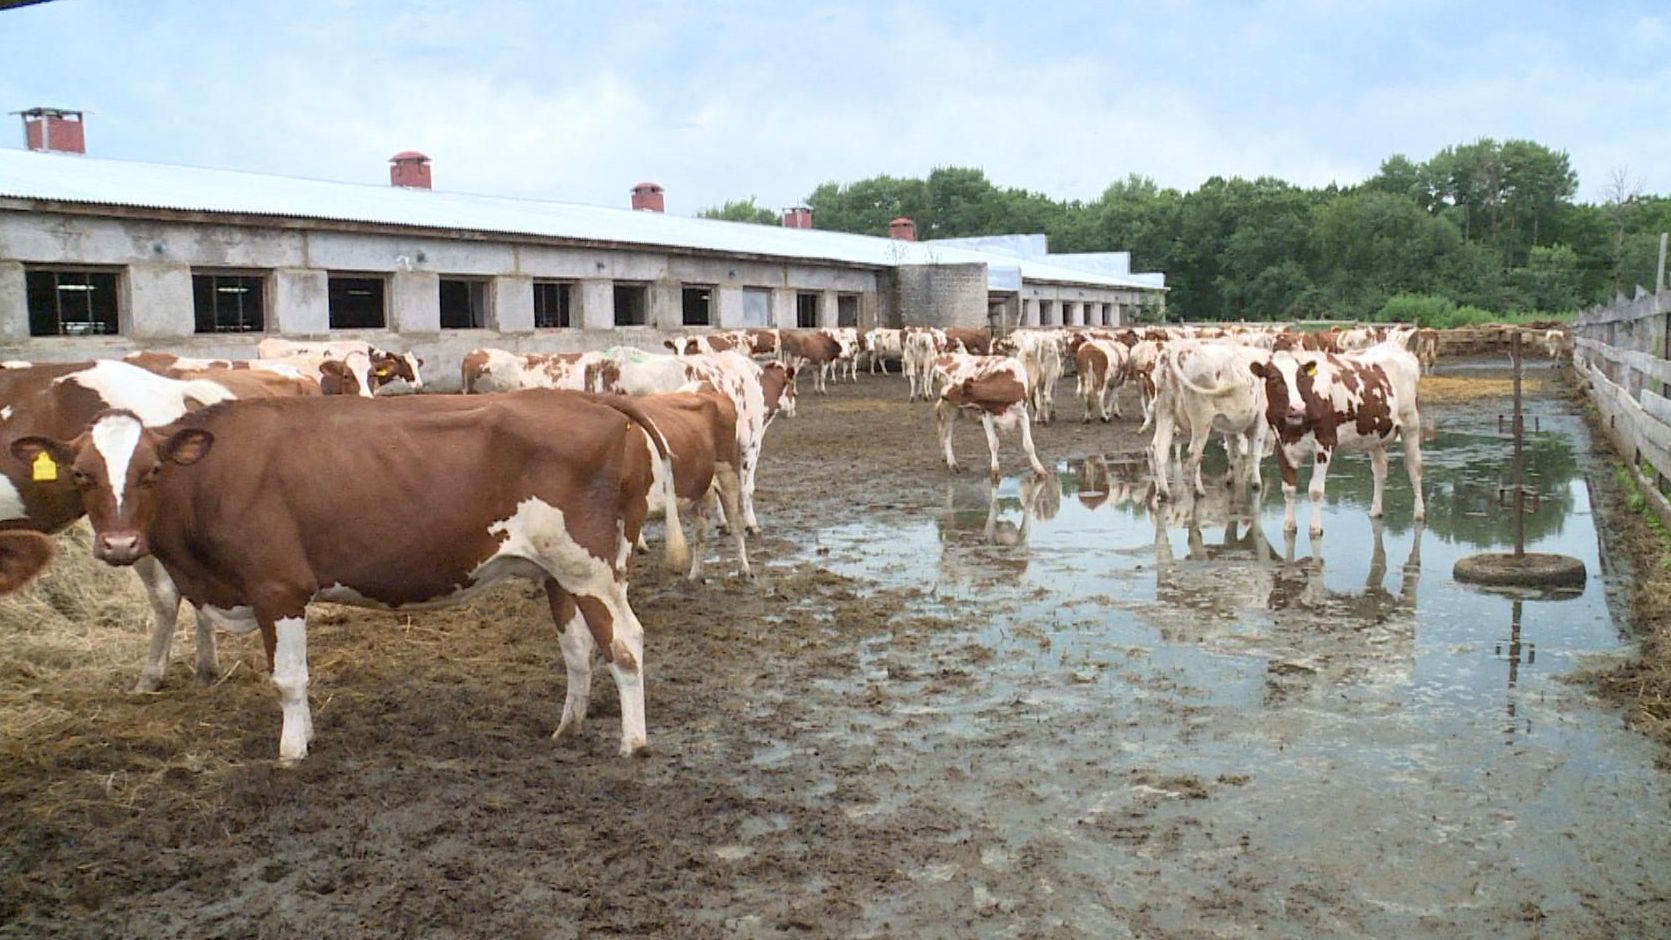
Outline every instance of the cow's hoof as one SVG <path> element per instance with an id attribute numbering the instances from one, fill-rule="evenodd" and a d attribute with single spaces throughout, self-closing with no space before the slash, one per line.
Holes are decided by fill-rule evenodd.
<path id="1" fill-rule="evenodd" d="M 219 678 L 219 670 L 211 667 L 212 668 L 197 668 L 194 673 L 196 683 L 200 686 L 212 686 Z"/>
<path id="2" fill-rule="evenodd" d="M 1104 424 L 1110 423 L 1110 418 L 1105 416 L 1100 419 Z"/>
<path id="3" fill-rule="evenodd" d="M 135 693 L 152 693 L 156 692 L 160 689 L 162 682 L 162 676 L 142 675 L 136 682 L 132 690 Z"/>
<path id="4" fill-rule="evenodd" d="M 558 741 L 568 738 L 578 738 L 584 730 L 585 719 L 578 720 L 566 720 L 560 723 L 558 727 L 551 736 L 552 740 Z"/>
<path id="5" fill-rule="evenodd" d="M 750 537 L 758 539 L 762 534 L 762 529 L 758 525 L 754 526 L 745 527 L 745 534 Z"/>
<path id="6" fill-rule="evenodd" d="M 1293 534 L 1297 533 L 1298 529 L 1297 523 L 1285 523 L 1283 527 L 1283 532 L 1286 534 Z"/>

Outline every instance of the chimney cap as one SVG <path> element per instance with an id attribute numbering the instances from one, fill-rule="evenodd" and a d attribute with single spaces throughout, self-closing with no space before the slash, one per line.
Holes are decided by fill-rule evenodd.
<path id="1" fill-rule="evenodd" d="M 914 221 L 910 218 L 901 216 L 893 219 L 889 222 L 889 226 L 902 225 L 914 225 Z"/>
<path id="2" fill-rule="evenodd" d="M 79 119 L 85 112 L 81 110 L 49 107 L 37 107 L 24 110 L 11 112 L 9 113 L 26 117 L 66 117 L 73 116 Z"/>
<path id="3" fill-rule="evenodd" d="M 424 161 L 429 161 L 430 159 L 426 154 L 413 150 L 406 150 L 398 153 L 390 158 L 390 162 L 402 162 L 415 160 Z"/>
<path id="4" fill-rule="evenodd" d="M 664 191 L 662 186 L 654 182 L 644 181 L 636 184 L 632 189 L 633 192 L 641 192 L 645 191 L 656 192 Z"/>

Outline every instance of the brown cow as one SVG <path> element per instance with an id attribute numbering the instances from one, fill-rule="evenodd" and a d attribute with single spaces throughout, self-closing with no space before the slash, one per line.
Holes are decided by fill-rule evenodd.
<path id="1" fill-rule="evenodd" d="M 56 548 L 51 538 L 42 533 L 26 530 L 0 530 L 0 596 L 9 595 L 21 589 L 42 572 L 55 556 Z"/>
<path id="2" fill-rule="evenodd" d="M 826 380 L 827 367 L 841 357 L 842 349 L 840 343 L 834 338 L 819 330 L 784 330 L 778 333 L 782 360 L 795 367 L 798 372 L 808 366 L 817 366 L 815 389 L 827 393 Z"/>
<path id="3" fill-rule="evenodd" d="M 284 712 L 279 758 L 288 763 L 304 758 L 314 731 L 307 698 L 306 606 L 315 599 L 392 610 L 421 610 L 457 604 L 495 581 L 514 576 L 542 581 L 559 630 L 570 682 L 558 736 L 580 731 L 586 715 L 594 644 L 609 662 L 621 697 L 623 755 L 646 744 L 642 681 L 642 629 L 628 604 L 624 565 L 646 515 L 653 472 L 640 438 L 649 435 L 671 481 L 665 442 L 631 399 L 534 389 L 514 395 L 233 401 L 207 408 L 161 428 L 147 428 L 132 411 L 105 412 L 72 441 L 32 435 L 12 441 L 12 453 L 29 465 L 45 456 L 74 477 L 94 530 L 94 556 L 120 566 L 154 555 L 182 595 L 228 628 L 260 629 Z M 671 497 L 668 501 L 668 562 L 682 568 L 684 544 Z"/>
<path id="4" fill-rule="evenodd" d="M 708 524 L 717 503 L 722 509 L 725 520 L 741 520 L 741 462 L 737 433 L 737 411 L 730 397 L 718 391 L 711 383 L 703 382 L 688 391 L 644 396 L 634 399 L 664 438 L 672 454 L 673 491 L 679 499 L 680 509 L 691 508 L 694 533 L 688 579 L 700 579 L 704 563 Z M 734 541 L 742 575 L 752 578 L 742 525 L 732 522 L 729 527 Z M 660 494 L 665 491 L 659 485 L 651 488 L 651 513 L 661 509 Z"/>

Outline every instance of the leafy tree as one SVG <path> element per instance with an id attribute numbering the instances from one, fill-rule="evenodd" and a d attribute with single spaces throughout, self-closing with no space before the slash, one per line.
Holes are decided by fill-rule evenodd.
<path id="1" fill-rule="evenodd" d="M 752 195 L 745 200 L 736 200 L 728 201 L 718 208 L 711 207 L 702 209 L 696 213 L 696 217 L 701 218 L 770 225 L 778 225 L 781 221 L 778 214 L 757 204 L 756 197 Z"/>

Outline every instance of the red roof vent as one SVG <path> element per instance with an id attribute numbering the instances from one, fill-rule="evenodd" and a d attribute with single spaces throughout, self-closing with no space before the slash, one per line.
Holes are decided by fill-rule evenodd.
<path id="1" fill-rule="evenodd" d="M 415 151 L 409 150 L 400 152 L 390 158 L 390 181 L 392 186 L 406 188 L 432 189 L 431 160 L 425 154 Z"/>
<path id="2" fill-rule="evenodd" d="M 916 228 L 913 220 L 905 217 L 899 217 L 889 221 L 889 238 L 908 241 L 916 241 Z"/>
<path id="3" fill-rule="evenodd" d="M 648 211 L 660 213 L 665 212 L 664 189 L 658 184 L 646 181 L 639 183 L 632 188 L 631 206 L 634 211 Z"/>
<path id="4" fill-rule="evenodd" d="M 26 145 L 31 151 L 85 154 L 85 144 L 83 112 L 56 108 L 38 107 L 16 113 L 23 117 Z"/>
<path id="5" fill-rule="evenodd" d="M 809 207 L 799 206 L 783 209 L 782 221 L 783 227 L 797 229 L 812 229 L 812 211 Z"/>

